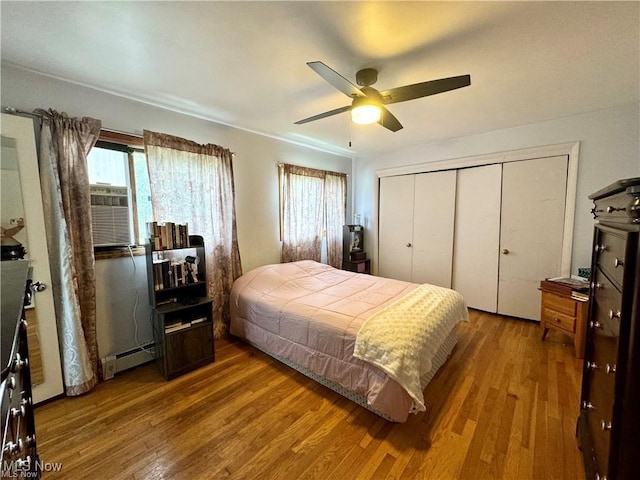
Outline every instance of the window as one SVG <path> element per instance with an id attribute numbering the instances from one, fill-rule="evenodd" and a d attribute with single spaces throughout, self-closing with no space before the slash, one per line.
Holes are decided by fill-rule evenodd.
<path id="1" fill-rule="evenodd" d="M 91 210 L 94 246 L 97 251 L 113 249 L 119 247 L 144 244 L 146 235 L 146 222 L 152 219 L 149 180 L 142 138 L 113 132 L 103 131 L 98 141 L 87 157 L 91 197 Z"/>
<path id="2" fill-rule="evenodd" d="M 307 259 L 319 261 L 324 257 L 329 265 L 340 268 L 342 263 L 342 227 L 345 223 L 346 213 L 346 174 L 284 164 L 279 166 L 282 249 L 281 261 L 286 262 Z"/>

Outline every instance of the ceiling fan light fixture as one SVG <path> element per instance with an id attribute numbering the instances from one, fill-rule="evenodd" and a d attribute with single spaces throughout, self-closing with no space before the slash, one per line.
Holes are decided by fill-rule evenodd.
<path id="1" fill-rule="evenodd" d="M 351 110 L 352 122 L 363 125 L 367 125 L 378 122 L 381 116 L 381 110 L 379 106 L 374 103 L 364 102 L 354 106 Z"/>

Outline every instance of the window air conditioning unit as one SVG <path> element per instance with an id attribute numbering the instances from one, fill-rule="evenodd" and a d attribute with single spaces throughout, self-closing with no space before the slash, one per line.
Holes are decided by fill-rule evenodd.
<path id="1" fill-rule="evenodd" d="M 127 191 L 127 187 L 119 187 L 100 185 L 90 185 L 91 209 L 93 240 L 95 247 L 113 246 L 124 246 L 132 244 L 132 221 L 130 216 L 129 201 Z"/>

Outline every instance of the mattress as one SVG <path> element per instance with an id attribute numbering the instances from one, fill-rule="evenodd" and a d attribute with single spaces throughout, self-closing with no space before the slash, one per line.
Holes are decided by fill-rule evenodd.
<path id="1" fill-rule="evenodd" d="M 366 360 L 354 357 L 354 349 L 359 333 L 367 322 L 383 315 L 422 286 L 416 284 L 340 270 L 312 261 L 301 261 L 289 263 L 261 266 L 235 280 L 231 293 L 231 317 L 230 332 L 291 366 L 298 366 L 300 370 L 326 380 L 335 391 L 342 390 L 362 399 L 366 406 L 387 419 L 404 423 L 410 413 L 417 411 L 419 405 L 395 376 Z M 435 358 L 420 362 L 431 367 L 417 373 L 424 385 L 433 375 L 455 343 L 454 324 L 467 318 L 466 305 L 433 319 L 437 324 L 444 323 L 437 343 L 429 346 Z M 459 300 L 459 294 L 447 289 L 438 289 L 446 292 L 446 297 Z"/>

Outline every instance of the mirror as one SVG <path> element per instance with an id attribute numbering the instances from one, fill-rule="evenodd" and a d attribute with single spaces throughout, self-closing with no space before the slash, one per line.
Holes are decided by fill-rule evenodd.
<path id="1" fill-rule="evenodd" d="M 0 158 L 1 174 L 1 193 L 0 214 L 2 260 L 12 260 L 23 258 L 28 249 L 27 234 L 25 227 L 25 216 L 22 196 L 16 139 L 2 135 L 1 140 L 1 154 Z"/>

